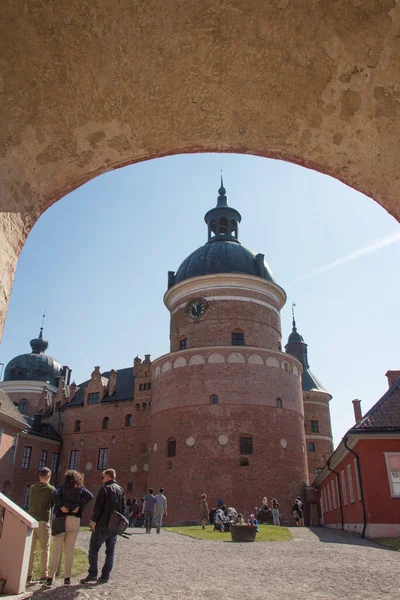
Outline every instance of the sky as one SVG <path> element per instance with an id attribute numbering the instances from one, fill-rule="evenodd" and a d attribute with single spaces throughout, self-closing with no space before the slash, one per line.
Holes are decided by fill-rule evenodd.
<path id="1" fill-rule="evenodd" d="M 38 335 L 44 308 L 46 312 L 44 336 L 49 342 L 48 354 L 72 369 L 72 377 L 78 383 L 88 379 L 95 365 L 105 370 L 129 367 L 136 355 L 151 354 L 152 360 L 169 351 L 169 314 L 163 303 L 168 270 L 176 271 L 185 257 L 208 240 L 204 214 L 216 204 L 221 167 L 229 203 L 243 214 L 238 237 L 244 245 L 264 254 L 277 282 L 287 293 L 287 303 L 281 314 L 284 346 L 291 331 L 291 305 L 295 302 L 297 327 L 307 343 L 311 369 L 333 397 L 330 405 L 335 446 L 355 421 L 351 399 L 361 399 L 363 412 L 367 411 L 387 390 L 386 370 L 400 368 L 398 349 L 400 280 L 397 273 L 400 260 L 400 228 L 398 222 L 374 201 L 328 176 L 282 161 L 244 155 L 222 154 L 197 154 L 166 157 L 129 166 L 98 177 L 63 198 L 45 212 L 30 233 L 19 259 L 0 354 L 0 362 L 5 364 L 16 355 L 30 352 L 29 340 Z"/>

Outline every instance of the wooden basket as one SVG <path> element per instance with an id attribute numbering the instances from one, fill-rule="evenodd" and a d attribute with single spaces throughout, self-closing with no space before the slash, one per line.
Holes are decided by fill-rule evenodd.
<path id="1" fill-rule="evenodd" d="M 233 542 L 254 542 L 256 537 L 257 530 L 256 526 L 252 525 L 233 525 L 231 528 L 231 536 Z"/>

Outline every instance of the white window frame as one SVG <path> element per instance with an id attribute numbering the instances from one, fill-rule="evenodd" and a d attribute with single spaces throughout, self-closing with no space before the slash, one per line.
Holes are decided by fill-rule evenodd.
<path id="1" fill-rule="evenodd" d="M 333 507 L 335 510 L 337 507 L 336 499 L 335 486 L 335 481 L 333 478 L 331 481 L 331 491 L 332 495 Z"/>
<path id="2" fill-rule="evenodd" d="M 13 440 L 10 449 L 9 464 L 15 464 L 17 448 L 19 437 L 19 435 L 17 434 L 13 436 Z"/>
<path id="3" fill-rule="evenodd" d="M 354 466 L 356 477 L 356 481 L 357 489 L 358 499 L 361 500 L 361 489 L 359 472 L 358 468 L 357 459 L 354 459 Z"/>
<path id="4" fill-rule="evenodd" d="M 338 501 L 338 505 L 339 509 L 341 507 L 340 498 L 339 488 L 338 477 L 335 477 L 336 484 L 337 496 Z"/>
<path id="5" fill-rule="evenodd" d="M 326 512 L 329 512 L 329 507 L 327 495 L 327 489 L 325 485 L 324 490 L 324 498 L 325 508 Z"/>
<path id="6" fill-rule="evenodd" d="M 345 479 L 345 474 L 343 469 L 340 474 L 341 476 L 341 484 L 343 496 L 343 503 L 346 507 L 347 505 L 347 495 Z"/>
<path id="7" fill-rule="evenodd" d="M 354 493 L 353 480 L 352 474 L 351 463 L 349 463 L 346 468 L 347 470 L 347 476 L 349 488 L 349 492 L 350 502 L 353 503 L 355 502 L 355 497 Z"/>
<path id="8" fill-rule="evenodd" d="M 328 481 L 327 488 L 328 500 L 329 506 L 329 510 L 332 511 L 332 504 L 330 490 L 330 485 Z"/>
<path id="9" fill-rule="evenodd" d="M 385 452 L 385 457 L 387 472 L 391 496 L 393 498 L 400 498 L 400 491 L 397 493 L 394 492 L 393 483 L 392 471 L 399 471 L 399 469 L 394 469 L 390 468 L 389 464 L 389 460 L 391 456 L 399 456 L 400 452 Z"/>

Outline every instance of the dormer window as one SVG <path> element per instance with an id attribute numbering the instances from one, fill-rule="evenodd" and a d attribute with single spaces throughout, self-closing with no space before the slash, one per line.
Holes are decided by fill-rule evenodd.
<path id="1" fill-rule="evenodd" d="M 22 399 L 19 404 L 18 409 L 21 414 L 27 414 L 28 401 L 26 399 Z"/>
<path id="2" fill-rule="evenodd" d="M 100 402 L 100 392 L 95 392 L 93 393 L 89 393 L 88 396 L 88 404 L 96 404 Z"/>

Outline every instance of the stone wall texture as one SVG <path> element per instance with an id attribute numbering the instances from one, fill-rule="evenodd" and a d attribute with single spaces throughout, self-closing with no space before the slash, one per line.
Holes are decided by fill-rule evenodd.
<path id="1" fill-rule="evenodd" d="M 103 172 L 146 159 L 179 153 L 209 151 L 248 153 L 291 161 L 336 177 L 379 202 L 398 219 L 400 215 L 399 77 L 400 47 L 398 40 L 400 13 L 397 0 L 380 0 L 333 2 L 318 0 L 310 4 L 301 0 L 252 0 L 204 1 L 119 0 L 27 1 L 4 0 L 0 9 L 0 271 L 2 275 L 0 318 L 3 325 L 18 255 L 35 220 L 62 196 Z"/>

